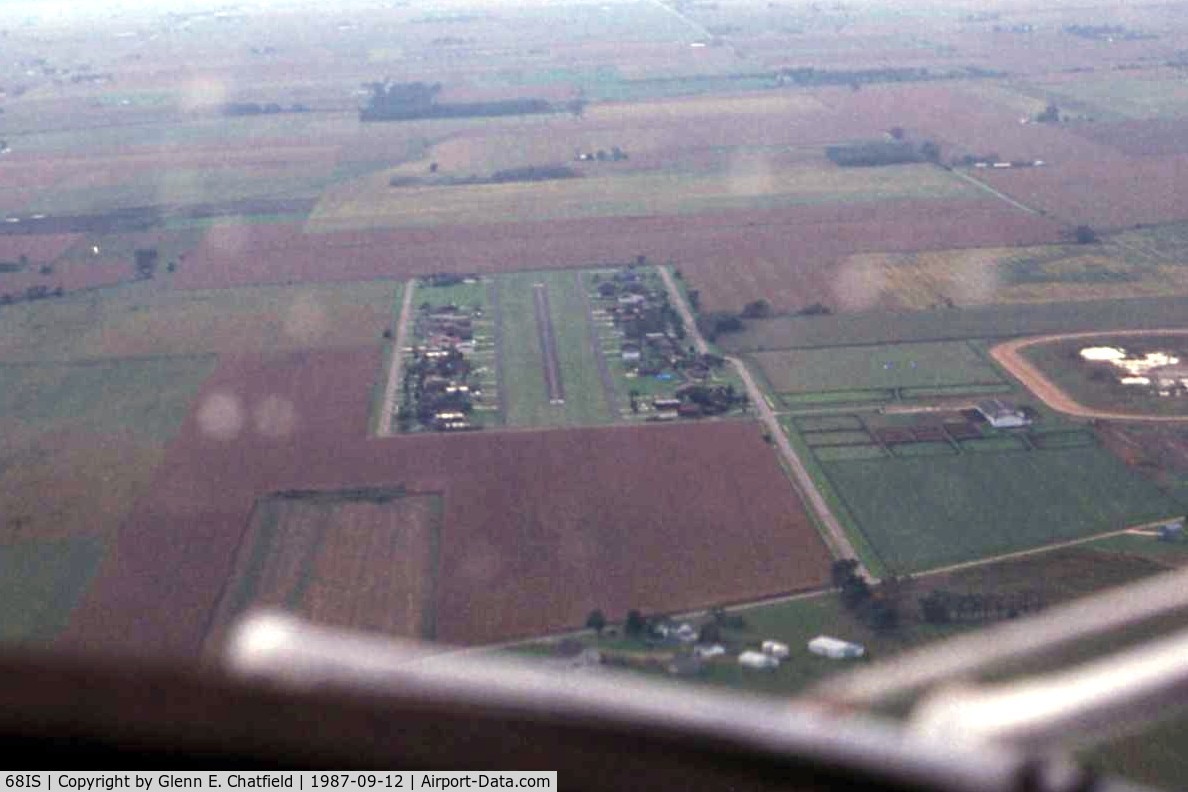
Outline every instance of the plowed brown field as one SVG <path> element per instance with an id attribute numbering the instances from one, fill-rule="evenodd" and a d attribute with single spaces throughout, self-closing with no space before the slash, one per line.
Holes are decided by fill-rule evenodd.
<path id="1" fill-rule="evenodd" d="M 639 253 L 659 261 L 672 261 L 702 293 L 702 305 L 708 310 L 735 310 L 762 296 L 779 309 L 796 309 L 814 301 L 841 302 L 838 291 L 850 288 L 830 269 L 851 253 L 1040 244 L 1061 240 L 1061 227 L 1052 221 L 1022 212 L 994 199 L 978 200 L 910 200 L 798 206 L 758 211 L 731 211 L 667 217 L 602 218 L 411 229 L 304 234 L 297 225 L 216 225 L 179 271 L 174 283 L 185 288 L 213 288 L 248 284 L 401 278 L 440 271 L 483 272 L 579 267 L 633 260 Z"/>
<path id="2" fill-rule="evenodd" d="M 273 492 L 405 487 L 409 492 L 442 494 L 443 508 L 439 574 L 434 605 L 437 639 L 447 642 L 482 643 L 580 626 L 594 607 L 616 617 L 635 607 L 650 612 L 680 610 L 816 587 L 827 583 L 830 557 L 756 427 L 743 422 L 549 431 L 482 432 L 366 440 L 369 387 L 379 367 L 375 349 L 225 360 L 204 387 L 178 439 L 172 443 L 149 496 L 131 515 L 64 641 L 94 650 L 121 648 L 145 654 L 194 655 L 202 645 L 258 498 Z"/>

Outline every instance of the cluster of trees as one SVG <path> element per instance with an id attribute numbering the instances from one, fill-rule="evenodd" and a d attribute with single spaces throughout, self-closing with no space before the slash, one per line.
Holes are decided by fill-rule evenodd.
<path id="1" fill-rule="evenodd" d="M 722 641 L 722 633 L 723 629 L 744 630 L 748 627 L 745 618 L 737 614 L 728 614 L 723 608 L 715 608 L 710 611 L 711 620 L 700 627 L 698 634 L 698 643 L 717 643 Z M 626 615 L 622 623 L 623 634 L 633 638 L 642 638 L 655 635 L 657 626 L 669 622 L 669 617 L 664 615 L 646 616 L 636 609 L 632 609 Z M 595 609 L 588 614 L 585 626 L 589 629 L 593 629 L 600 636 L 610 624 L 602 609 Z"/>
<path id="2" fill-rule="evenodd" d="M 910 82 L 937 79 L 939 75 L 935 75 L 926 68 L 894 68 L 851 70 L 831 70 L 803 67 L 783 69 L 776 74 L 777 84 L 792 84 L 802 86 L 848 85 L 852 87 L 857 85 L 892 82 Z"/>
<path id="3" fill-rule="evenodd" d="M 560 165 L 545 165 L 541 166 L 529 166 L 500 170 L 488 176 L 439 177 L 427 179 L 410 176 L 394 176 L 390 178 L 389 187 L 408 187 L 429 184 L 437 186 L 457 186 L 522 182 L 534 182 L 575 178 L 581 178 L 582 174 L 566 166 Z M 436 162 L 430 165 L 430 173 L 437 173 Z"/>
<path id="4" fill-rule="evenodd" d="M 700 314 L 697 319 L 698 328 L 706 339 L 712 342 L 716 340 L 718 336 L 728 333 L 740 332 L 745 329 L 745 324 L 739 316 L 728 312 L 713 312 L 705 314 Z"/>
<path id="5" fill-rule="evenodd" d="M 940 157 L 940 146 L 933 141 L 924 141 L 917 145 L 903 140 L 893 139 L 872 141 L 826 147 L 826 155 L 831 161 L 842 167 L 865 167 L 882 166 L 918 162 L 937 162 Z"/>
<path id="6" fill-rule="evenodd" d="M 858 562 L 853 559 L 843 559 L 833 562 L 831 569 L 831 579 L 834 586 L 839 589 L 843 606 L 871 628 L 878 630 L 890 630 L 896 628 L 900 622 L 897 592 L 901 581 L 893 579 L 879 586 L 877 590 L 871 587 L 868 581 L 858 571 Z"/>
<path id="7" fill-rule="evenodd" d="M 466 382 L 471 371 L 471 365 L 462 352 L 456 349 L 449 349 L 443 356 L 431 358 L 416 351 L 404 371 L 402 387 L 404 397 L 397 413 L 398 428 L 402 431 L 408 431 L 414 418 L 424 426 L 433 426 L 438 413 L 457 412 L 469 415 L 473 409 L 472 398 L 469 389 L 465 391 L 450 387 L 452 383 Z"/>
<path id="8" fill-rule="evenodd" d="M 449 118 L 535 114 L 553 112 L 554 106 L 545 100 L 529 98 L 480 102 L 445 104 L 437 103 L 436 98 L 442 89 L 441 83 L 426 84 L 421 82 L 405 83 L 395 83 L 384 81 L 365 84 L 371 92 L 368 102 L 360 111 L 360 120 L 368 121 L 408 120 L 430 118 Z"/>
<path id="9" fill-rule="evenodd" d="M 1034 591 L 1023 591 L 1006 594 L 958 594 L 942 589 L 935 589 L 918 600 L 921 617 L 928 624 L 945 624 L 953 622 L 978 622 L 994 620 L 1011 619 L 1041 610 L 1045 604 L 1042 595 Z"/>
<path id="10" fill-rule="evenodd" d="M 1035 116 L 1035 122 L 1054 124 L 1061 122 L 1061 115 L 1059 107 L 1053 102 L 1049 102 L 1043 111 Z"/>
<path id="11" fill-rule="evenodd" d="M 52 288 L 42 285 L 27 287 L 24 292 L 12 293 L 0 293 L 0 305 L 8 305 L 23 301 L 32 301 L 54 297 L 62 297 L 65 293 L 63 287 L 59 286 Z"/>
<path id="12" fill-rule="evenodd" d="M 310 108 L 303 104 L 295 103 L 286 108 L 277 103 L 233 102 L 224 105 L 222 111 L 225 116 L 243 116 L 266 115 L 288 113 L 302 113 L 309 112 Z"/>

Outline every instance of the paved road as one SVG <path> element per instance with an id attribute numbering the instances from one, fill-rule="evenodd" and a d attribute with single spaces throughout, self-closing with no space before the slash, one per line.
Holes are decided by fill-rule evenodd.
<path id="1" fill-rule="evenodd" d="M 1038 344 L 1082 338 L 1128 336 L 1175 335 L 1188 336 L 1188 329 L 1158 329 L 1145 330 L 1096 331 L 1050 335 L 1020 339 L 997 345 L 990 350 L 991 356 L 1046 404 L 1056 411 L 1079 418 L 1142 422 L 1177 423 L 1188 422 L 1188 416 L 1150 415 L 1099 410 L 1086 407 L 1069 396 L 1023 356 L 1022 349 Z"/>
<path id="2" fill-rule="evenodd" d="M 403 354 L 406 344 L 408 324 L 410 320 L 413 297 L 417 281 L 411 278 L 405 285 L 403 301 L 392 347 L 392 357 L 389 367 L 388 379 L 386 383 L 377 432 L 378 437 L 392 436 L 392 420 L 397 407 L 396 402 L 402 375 Z"/>
<path id="3" fill-rule="evenodd" d="M 803 463 L 789 442 L 763 392 L 743 362 L 737 358 L 727 357 L 728 362 L 735 367 L 747 390 L 748 396 L 778 451 L 790 470 L 799 491 L 818 518 L 824 540 L 835 558 L 851 558 L 859 561 L 859 571 L 873 583 L 878 581 L 863 564 L 840 522 L 834 514 Z M 698 330 L 695 320 L 677 284 L 666 268 L 660 266 L 659 271 L 669 293 L 671 302 L 681 316 L 697 350 L 703 354 L 709 351 L 709 346 Z"/>

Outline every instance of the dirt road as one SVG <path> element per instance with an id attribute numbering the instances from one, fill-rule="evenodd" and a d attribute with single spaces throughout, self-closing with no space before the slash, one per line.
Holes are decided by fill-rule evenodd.
<path id="1" fill-rule="evenodd" d="M 1059 412 L 1079 418 L 1109 420 L 1168 423 L 1188 423 L 1188 416 L 1168 416 L 1106 411 L 1086 407 L 1072 398 L 1023 356 L 1022 351 L 1032 345 L 1082 338 L 1088 339 L 1106 336 L 1126 336 L 1179 335 L 1188 336 L 1188 330 L 1180 329 L 1095 331 L 1041 336 L 1014 340 L 993 347 L 990 351 L 992 357 L 1049 407 Z"/>
<path id="2" fill-rule="evenodd" d="M 412 312 L 411 308 L 416 285 L 416 279 L 410 279 L 406 284 L 399 318 L 392 347 L 392 356 L 388 369 L 388 373 L 377 431 L 378 437 L 392 436 L 392 420 L 397 407 L 397 398 L 402 376 L 403 353 L 407 342 L 407 331 Z"/>
<path id="3" fill-rule="evenodd" d="M 840 522 L 831 510 L 826 500 L 783 432 L 775 413 L 767 402 L 765 395 L 744 363 L 736 358 L 728 357 L 727 361 L 736 369 L 745 386 L 751 403 L 792 475 L 798 491 L 817 517 L 824 541 L 835 558 L 851 558 L 859 561 L 859 571 L 873 583 L 878 581 L 863 564 Z M 698 352 L 703 354 L 709 351 L 709 346 L 698 329 L 694 318 L 675 280 L 666 268 L 660 266 L 658 270 L 670 295 L 670 301 L 685 322 L 688 334 Z"/>

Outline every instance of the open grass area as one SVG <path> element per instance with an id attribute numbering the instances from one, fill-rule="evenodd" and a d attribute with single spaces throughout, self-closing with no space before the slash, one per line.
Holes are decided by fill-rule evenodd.
<path id="1" fill-rule="evenodd" d="M 442 225 L 499 223 L 516 216 L 530 216 L 535 220 L 691 214 L 739 209 L 766 209 L 803 204 L 924 198 L 969 197 L 973 188 L 928 165 L 908 165 L 884 168 L 782 167 L 749 174 L 730 169 L 632 171 L 553 180 L 491 184 L 391 187 L 384 178 L 371 177 L 326 191 L 310 217 L 310 228 L 321 230 L 379 227 L 428 227 Z"/>
<path id="2" fill-rule="evenodd" d="M 0 642 L 49 642 L 67 626 L 74 607 L 94 576 L 103 552 L 103 541 L 90 535 L 67 538 L 11 542 L 0 545 Z"/>
<path id="3" fill-rule="evenodd" d="M 215 363 L 213 356 L 125 359 L 69 364 L 0 364 L 0 418 L 43 432 L 68 427 L 92 433 L 127 432 L 149 439 L 167 441 L 181 424 L 201 383 L 213 370 Z"/>
<path id="4" fill-rule="evenodd" d="M 757 353 L 753 355 L 771 384 L 779 393 L 794 394 L 870 389 L 925 388 L 1003 382 L 1002 377 L 988 360 L 974 347 L 964 342 L 933 343 L 843 347 L 826 350 L 804 349 Z"/>
<path id="5" fill-rule="evenodd" d="M 969 453 L 911 458 L 828 462 L 821 465 L 869 542 L 892 571 L 907 573 L 1103 532 L 1182 513 L 1182 506 L 1099 447 L 1020 453 Z"/>
<path id="6" fill-rule="evenodd" d="M 519 273 L 498 277 L 499 324 L 498 333 L 500 375 L 508 426 L 595 425 L 609 423 L 616 419 L 600 377 L 581 281 L 572 271 Z M 546 283 L 553 330 L 556 338 L 559 367 L 565 395 L 563 404 L 551 404 L 545 384 L 543 369 L 544 363 L 533 306 L 533 286 L 538 283 Z"/>

